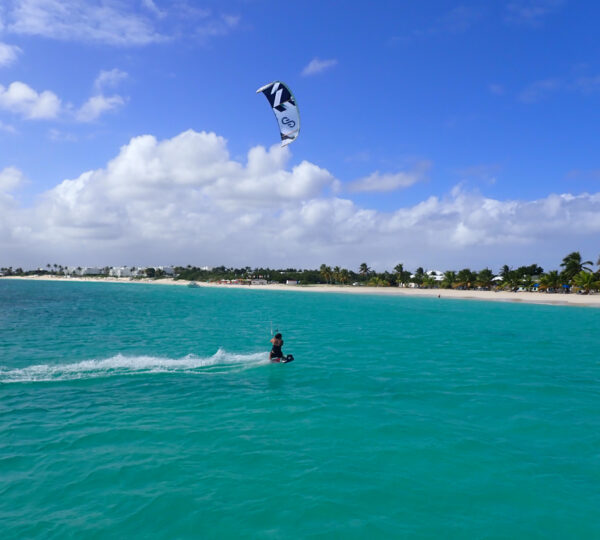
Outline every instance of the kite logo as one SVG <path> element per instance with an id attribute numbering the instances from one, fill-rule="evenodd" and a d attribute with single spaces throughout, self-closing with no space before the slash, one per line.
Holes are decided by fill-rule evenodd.
<path id="1" fill-rule="evenodd" d="M 286 126 L 290 128 L 294 128 L 296 124 L 296 122 L 286 116 L 281 119 L 281 123 Z"/>

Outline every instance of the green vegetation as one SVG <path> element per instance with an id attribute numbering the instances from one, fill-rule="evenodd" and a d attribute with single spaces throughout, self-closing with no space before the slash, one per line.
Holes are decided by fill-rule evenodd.
<path id="1" fill-rule="evenodd" d="M 491 269 L 487 268 L 477 271 L 466 268 L 459 270 L 447 270 L 443 274 L 427 272 L 421 266 L 412 273 L 405 269 L 402 263 L 396 265 L 393 272 L 376 272 L 363 262 L 354 270 L 323 264 L 317 269 L 298 269 L 292 268 L 282 269 L 242 267 L 238 268 L 221 266 L 209 269 L 190 266 L 174 268 L 176 280 L 213 282 L 226 281 L 236 281 L 240 283 L 249 283 L 253 280 L 262 280 L 273 283 L 285 283 L 289 281 L 296 281 L 303 285 L 324 284 L 384 287 L 408 286 L 422 288 L 504 290 L 537 290 L 549 292 L 567 292 L 572 289 L 577 292 L 588 293 L 600 290 L 600 256 L 596 264 L 598 268 L 595 273 L 592 268 L 592 261 L 583 261 L 579 252 L 573 252 L 564 257 L 560 265 L 562 270 L 552 270 L 546 273 L 537 263 L 512 269 L 507 264 L 501 268 L 499 276 L 495 277 Z M 45 269 L 25 271 L 21 268 L 4 267 L 0 269 L 0 275 L 9 276 L 25 276 L 35 274 L 65 275 L 67 267 L 56 264 L 47 264 Z M 144 270 L 145 276 L 156 279 L 167 277 L 162 269 L 149 267 Z M 99 277 L 108 275 L 109 267 L 103 267 Z M 81 266 L 76 270 L 81 273 Z"/>

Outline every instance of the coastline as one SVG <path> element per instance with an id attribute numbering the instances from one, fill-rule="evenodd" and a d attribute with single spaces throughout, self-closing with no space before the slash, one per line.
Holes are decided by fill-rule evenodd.
<path id="1" fill-rule="evenodd" d="M 592 295 L 533 292 L 482 291 L 472 290 L 438 289 L 422 289 L 391 287 L 357 287 L 346 285 L 287 285 L 279 284 L 257 285 L 237 285 L 197 282 L 198 287 L 225 288 L 233 288 L 247 290 L 264 290 L 298 292 L 335 293 L 392 296 L 431 297 L 443 299 L 478 300 L 566 306 L 594 307 L 600 309 L 600 294 Z M 151 279 L 147 278 L 132 280 L 128 278 L 60 277 L 43 275 L 45 276 L 4 276 L 0 279 L 70 282 L 123 283 L 133 284 L 138 283 L 157 285 L 186 286 L 191 282 L 185 281 L 177 281 L 172 278 Z"/>

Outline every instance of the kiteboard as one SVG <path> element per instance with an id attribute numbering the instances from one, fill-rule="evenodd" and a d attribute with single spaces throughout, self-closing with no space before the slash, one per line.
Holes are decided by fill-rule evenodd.
<path id="1" fill-rule="evenodd" d="M 273 358 L 272 357 L 271 362 L 276 363 L 288 363 L 294 360 L 294 359 L 293 355 L 289 354 L 288 355 L 282 358 Z"/>

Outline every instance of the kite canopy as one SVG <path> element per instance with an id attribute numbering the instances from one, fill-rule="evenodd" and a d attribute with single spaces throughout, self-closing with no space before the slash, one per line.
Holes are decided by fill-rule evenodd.
<path id="1" fill-rule="evenodd" d="M 263 93 L 271 106 L 278 123 L 282 142 L 281 147 L 288 145 L 298 137 L 300 126 L 299 111 L 294 97 L 290 89 L 283 83 L 279 81 L 275 81 L 258 89 L 257 93 Z"/>

